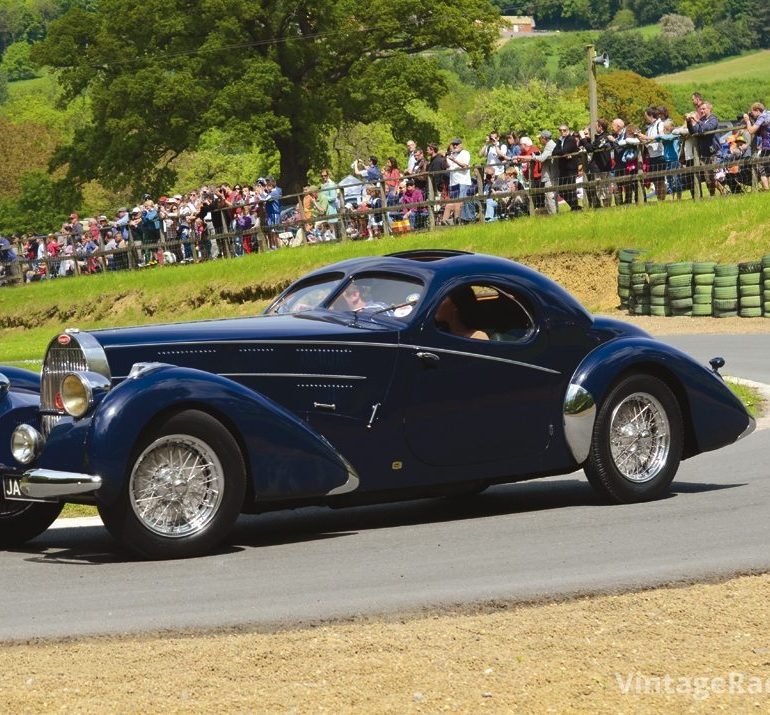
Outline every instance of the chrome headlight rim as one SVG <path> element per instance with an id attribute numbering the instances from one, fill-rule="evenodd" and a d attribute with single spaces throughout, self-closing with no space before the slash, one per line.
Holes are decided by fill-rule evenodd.
<path id="1" fill-rule="evenodd" d="M 65 374 L 60 383 L 59 393 L 63 409 L 65 413 L 77 419 L 84 417 L 93 409 L 97 395 L 107 392 L 111 386 L 111 381 L 99 373 L 78 371 Z"/>
<path id="2" fill-rule="evenodd" d="M 21 424 L 16 427 L 11 436 L 11 453 L 14 459 L 21 464 L 27 465 L 33 462 L 40 454 L 44 445 L 44 439 L 41 433 L 29 424 Z"/>
<path id="3" fill-rule="evenodd" d="M 2 400 L 8 393 L 10 389 L 10 381 L 8 377 L 4 374 L 0 372 L 0 400 Z"/>

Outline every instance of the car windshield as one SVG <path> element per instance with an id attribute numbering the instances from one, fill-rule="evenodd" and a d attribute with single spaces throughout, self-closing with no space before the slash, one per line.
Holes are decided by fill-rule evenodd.
<path id="1" fill-rule="evenodd" d="M 423 293 L 423 283 L 410 277 L 373 275 L 354 276 L 339 291 L 342 274 L 333 274 L 309 283 L 298 283 L 265 310 L 266 314 L 284 314 L 327 309 L 331 311 L 353 313 L 356 318 L 361 317 L 372 319 L 380 316 L 405 322 L 411 318 L 415 307 Z"/>
<path id="2" fill-rule="evenodd" d="M 313 282 L 298 283 L 266 309 L 265 314 L 278 314 L 297 313 L 314 309 L 320 307 L 328 298 L 333 291 L 338 287 L 343 274 L 339 273 L 326 276 Z"/>

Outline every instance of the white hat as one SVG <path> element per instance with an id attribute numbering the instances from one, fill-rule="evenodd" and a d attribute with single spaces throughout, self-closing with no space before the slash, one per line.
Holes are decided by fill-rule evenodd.
<path id="1" fill-rule="evenodd" d="M 533 142 L 532 141 L 529 137 L 525 136 L 524 136 L 520 138 L 519 142 L 523 145 L 529 147 L 533 146 Z"/>

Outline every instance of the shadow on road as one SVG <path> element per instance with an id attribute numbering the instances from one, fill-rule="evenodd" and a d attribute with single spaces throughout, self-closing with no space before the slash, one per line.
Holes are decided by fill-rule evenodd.
<path id="1" fill-rule="evenodd" d="M 551 479 L 495 486 L 479 494 L 414 500 L 340 509 L 310 507 L 240 517 L 228 542 L 205 559 L 240 552 L 245 548 L 277 546 L 345 537 L 367 530 L 493 517 L 572 508 L 612 508 L 581 478 Z M 127 552 L 100 526 L 52 529 L 15 552 L 27 555 L 27 561 L 48 564 L 102 565 L 135 561 L 136 557 Z M 664 499 L 675 498 L 678 494 L 689 495 L 739 487 L 746 484 L 722 484 L 687 482 L 675 482 L 670 495 Z"/>

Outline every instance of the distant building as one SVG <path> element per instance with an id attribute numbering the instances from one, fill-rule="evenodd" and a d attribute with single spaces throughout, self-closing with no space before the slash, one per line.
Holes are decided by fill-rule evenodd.
<path id="1" fill-rule="evenodd" d="M 535 29 L 535 19 L 531 16 L 502 16 L 503 24 L 501 31 L 501 37 L 506 38 L 510 38 L 519 34 L 530 33 Z"/>

